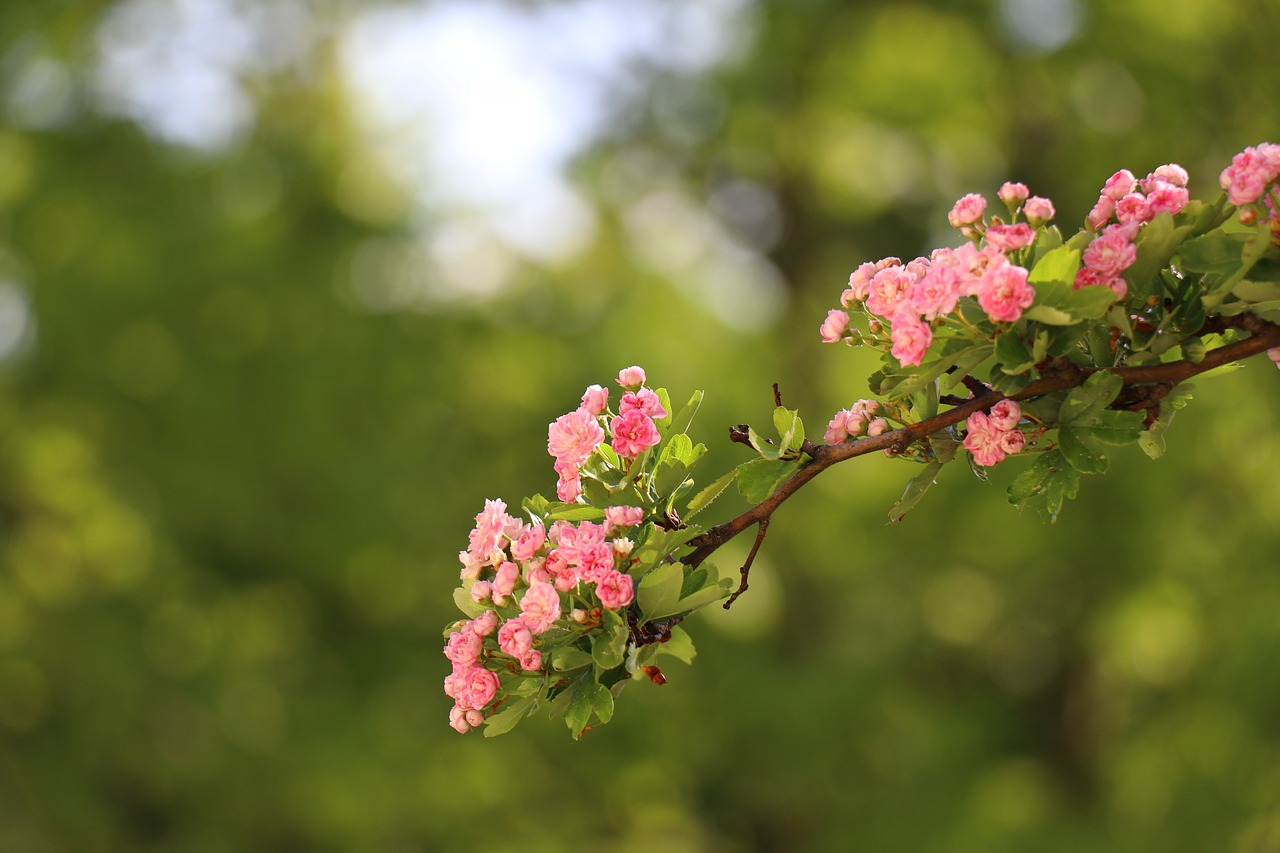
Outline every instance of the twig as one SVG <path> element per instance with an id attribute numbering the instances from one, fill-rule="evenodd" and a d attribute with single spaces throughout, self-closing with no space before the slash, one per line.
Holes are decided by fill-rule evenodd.
<path id="1" fill-rule="evenodd" d="M 761 519 L 758 523 L 756 539 L 746 560 L 740 570 L 741 578 L 738 588 L 723 605 L 724 609 L 728 610 L 741 594 L 745 592 L 748 588 L 749 571 L 766 535 L 770 519 L 766 517 Z"/>

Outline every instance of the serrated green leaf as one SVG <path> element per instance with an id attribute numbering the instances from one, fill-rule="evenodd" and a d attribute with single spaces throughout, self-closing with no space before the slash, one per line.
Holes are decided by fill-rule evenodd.
<path id="1" fill-rule="evenodd" d="M 519 700 L 500 712 L 489 717 L 485 720 L 484 737 L 494 737 L 508 732 L 513 728 L 534 710 L 535 704 L 535 699 L 531 697 Z"/>
<path id="2" fill-rule="evenodd" d="M 778 444 L 779 448 L 785 450 L 798 450 L 804 441 L 804 428 L 797 411 L 780 406 L 775 408 L 773 415 L 774 424 L 780 438 Z"/>
<path id="3" fill-rule="evenodd" d="M 1182 245 L 1195 232 L 1192 224 L 1176 225 L 1171 213 L 1159 213 L 1144 225 L 1137 239 L 1137 251 L 1135 261 L 1122 274 L 1128 283 L 1130 295 L 1138 299 L 1144 299 L 1158 291 L 1157 273 L 1166 267 Z"/>
<path id="4" fill-rule="evenodd" d="M 1091 374 L 1082 385 L 1071 390 L 1067 395 L 1060 410 L 1058 420 L 1061 424 L 1090 425 L 1095 422 L 1101 412 L 1116 398 L 1123 386 L 1123 380 L 1116 374 L 1104 370 Z"/>
<path id="5" fill-rule="evenodd" d="M 727 489 L 735 480 L 737 476 L 736 467 L 720 477 L 701 491 L 690 500 L 682 517 L 687 521 L 707 507 Z"/>
<path id="6" fill-rule="evenodd" d="M 1116 302 L 1116 295 L 1109 287 L 1091 286 L 1074 289 L 1073 283 L 1064 281 L 1044 281 L 1035 285 L 1037 299 L 1024 314 L 1022 318 L 1054 326 L 1068 326 L 1085 320 L 1098 319 L 1104 316 L 1111 305 Z"/>
<path id="7" fill-rule="evenodd" d="M 690 637 L 681 627 L 676 626 L 671 629 L 669 640 L 657 646 L 657 654 L 673 658 L 687 664 L 691 664 L 696 654 L 696 650 Z"/>
<path id="8" fill-rule="evenodd" d="M 656 388 L 655 393 L 659 399 L 664 410 L 668 413 L 666 417 L 655 419 L 655 424 L 663 434 L 668 434 L 668 428 L 672 422 L 672 414 L 673 409 L 667 389 L 663 388 Z"/>
<path id="9" fill-rule="evenodd" d="M 593 477 L 584 477 L 580 479 L 582 494 L 588 503 L 596 507 L 608 506 L 611 495 L 608 486 Z"/>
<path id="10" fill-rule="evenodd" d="M 968 360 L 981 352 L 984 356 L 975 363 L 981 363 L 991 351 L 991 344 L 983 342 L 951 351 L 934 361 L 926 363 L 914 368 L 907 368 L 903 377 L 891 390 L 887 396 L 892 400 L 898 400 L 916 393 L 940 377 L 962 360 Z"/>
<path id="11" fill-rule="evenodd" d="M 573 521 L 580 521 L 585 520 L 596 521 L 604 518 L 604 512 L 602 508 L 590 505 L 557 503 L 551 506 L 556 507 L 544 517 L 544 521 L 554 521 L 558 520 Z"/>
<path id="12" fill-rule="evenodd" d="M 1258 281 L 1248 279 L 1237 282 L 1232 289 L 1232 294 L 1240 300 L 1250 303 L 1265 303 L 1280 300 L 1280 282 L 1272 281 Z"/>
<path id="13" fill-rule="evenodd" d="M 1215 232 L 1203 236 L 1188 240 L 1181 245 L 1178 252 L 1180 268 L 1185 272 L 1212 273 L 1223 275 L 1229 274 L 1239 267 L 1242 253 L 1248 234 Z"/>
<path id="14" fill-rule="evenodd" d="M 592 709 L 602 724 L 610 721 L 614 711 L 614 698 L 610 690 L 598 683 L 596 689 L 591 696 Z"/>
<path id="15" fill-rule="evenodd" d="M 888 512 L 889 520 L 891 524 L 900 522 L 908 511 L 912 510 L 929 488 L 935 484 L 936 477 L 944 465 L 938 460 L 926 464 L 923 469 L 909 481 L 901 497 Z"/>
<path id="16" fill-rule="evenodd" d="M 675 608 L 679 600 L 683 582 L 683 565 L 679 563 L 661 563 L 641 578 L 636 591 L 637 602 L 643 616 L 648 620 L 659 618 L 679 612 Z"/>
<path id="17" fill-rule="evenodd" d="M 1060 430 L 1059 437 L 1059 448 L 1063 456 L 1071 466 L 1082 473 L 1091 474 L 1105 472 L 1109 466 L 1109 459 L 1105 454 L 1095 451 L 1083 440 L 1074 428 L 1064 425 Z"/>
<path id="18" fill-rule="evenodd" d="M 736 469 L 738 488 L 744 498 L 751 504 L 758 504 L 770 496 L 799 469 L 800 465 L 797 461 L 769 459 L 756 459 L 743 464 Z"/>
<path id="19" fill-rule="evenodd" d="M 770 460 L 776 460 L 782 452 L 782 448 L 771 445 L 764 437 L 759 434 L 752 428 L 748 425 L 748 440 L 750 444 L 760 455 L 763 459 Z"/>
<path id="20" fill-rule="evenodd" d="M 656 497 L 660 501 L 671 495 L 685 482 L 689 469 L 688 465 L 676 458 L 668 458 L 658 463 L 653 476 L 653 486 Z"/>
<path id="21" fill-rule="evenodd" d="M 1191 401 L 1194 385 L 1188 383 L 1184 383 L 1177 386 L 1161 400 L 1157 419 L 1138 439 L 1139 446 L 1150 459 L 1159 459 L 1165 451 L 1164 433 L 1171 423 L 1177 411 L 1185 407 Z"/>
<path id="22" fill-rule="evenodd" d="M 522 503 L 522 507 L 531 518 L 536 522 L 544 518 L 549 510 L 550 502 L 540 494 L 536 494 L 524 499 Z"/>
<path id="23" fill-rule="evenodd" d="M 697 390 L 682 409 L 672 418 L 667 431 L 669 433 L 681 434 L 686 432 L 703 400 L 704 394 L 703 390 Z"/>
<path id="24" fill-rule="evenodd" d="M 680 599 L 670 615 L 694 611 L 729 596 L 729 591 L 721 582 L 715 582 L 700 589 Z"/>

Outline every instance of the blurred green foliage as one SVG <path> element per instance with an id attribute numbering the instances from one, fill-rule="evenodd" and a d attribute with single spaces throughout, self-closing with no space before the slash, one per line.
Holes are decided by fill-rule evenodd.
<path id="1" fill-rule="evenodd" d="M 415 213 L 393 178 L 370 166 L 333 40 L 354 8 L 321 0 L 292 8 L 314 37 L 296 65 L 248 74 L 254 120 L 236 141 L 204 151 L 167 143 L 106 109 L 95 95 L 107 1 L 0 4 L 0 344 L 0 851 L 750 850 L 1057 851 L 1280 850 L 1280 481 L 1274 368 L 1264 362 L 1198 384 L 1197 399 L 1172 427 L 1165 460 L 1126 454 L 1050 527 L 1005 505 L 1006 470 L 985 484 L 954 471 L 902 525 L 883 524 L 911 466 L 868 458 L 820 477 L 776 517 L 747 596 L 688 625 L 701 653 L 663 688 L 634 684 L 611 725 L 571 745 L 560 722 L 531 721 L 498 742 L 448 730 L 441 637 L 466 532 L 484 497 L 518 498 L 553 486 L 544 425 L 576 404 L 582 388 L 636 362 L 677 396 L 708 389 L 695 434 L 713 448 L 703 477 L 743 458 L 722 436 L 728 424 L 769 420 L 773 381 L 812 424 L 865 394 L 866 357 L 818 344 L 817 327 L 855 264 L 892 254 L 913 257 L 946 240 L 945 211 L 957 196 L 1019 179 L 1056 202 L 1063 223 L 1079 221 L 1111 172 L 1181 162 L 1204 197 L 1233 153 L 1277 133 L 1280 8 L 1274 0 L 895 2 L 761 0 L 740 9 L 750 36 L 728 60 L 702 73 L 640 69 L 615 126 L 574 161 L 573 177 L 597 211 L 596 239 L 574 260 L 518 263 L 494 296 L 374 311 L 359 293 L 433 273 L 414 267 Z M 763 324 L 733 323 L 733 300 L 752 298 L 663 253 L 685 221 L 710 222 L 764 253 L 786 288 Z M 730 569 L 750 543 L 734 542 L 716 562 Z"/>

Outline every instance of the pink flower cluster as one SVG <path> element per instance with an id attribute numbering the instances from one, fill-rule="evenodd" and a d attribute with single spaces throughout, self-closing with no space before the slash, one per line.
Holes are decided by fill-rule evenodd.
<path id="1" fill-rule="evenodd" d="M 564 594 L 588 607 L 596 605 L 613 610 L 624 608 L 634 600 L 633 578 L 616 566 L 626 563 L 633 546 L 631 540 L 620 534 L 644 521 L 644 509 L 637 507 L 607 507 L 604 523 L 556 521 L 548 529 L 539 523 L 525 523 L 507 514 L 503 500 L 487 500 L 469 537 L 469 548 L 458 555 L 463 567 L 459 574 L 473 601 L 494 606 L 476 618 L 459 622 L 450 634 L 443 653 L 454 666 L 444 683 L 445 693 L 456 702 L 450 713 L 450 725 L 461 733 L 483 722 L 486 709 L 502 691 L 498 672 L 542 672 L 544 661 L 538 638 L 557 624 L 565 610 Z M 576 607 L 567 614 L 570 622 L 579 624 L 586 621 L 585 611 Z"/>
<path id="2" fill-rule="evenodd" d="M 1250 146 L 1234 156 L 1231 164 L 1220 175 L 1220 186 L 1229 193 L 1227 198 L 1231 204 L 1239 206 L 1256 202 L 1264 196 L 1268 186 L 1280 179 L 1280 144 L 1262 143 L 1256 146 Z"/>
<path id="3" fill-rule="evenodd" d="M 1128 169 L 1122 169 L 1111 176 L 1104 185 L 1097 202 L 1086 218 L 1086 223 L 1090 230 L 1097 231 L 1113 220 L 1123 224 L 1143 224 L 1161 213 L 1177 214 L 1187 206 L 1189 195 L 1186 186 L 1189 174 L 1180 166 L 1173 163 L 1158 167 L 1140 182 Z"/>
<path id="4" fill-rule="evenodd" d="M 889 429 L 888 421 L 884 418 L 875 416 L 881 405 L 877 400 L 864 399 L 855 402 L 850 408 L 838 411 L 829 423 L 824 434 L 824 441 L 828 444 L 839 444 L 862 435 L 873 436 L 880 435 Z"/>
<path id="5" fill-rule="evenodd" d="M 626 390 L 620 401 L 618 414 L 611 419 L 608 410 L 608 390 L 598 385 L 591 385 L 583 395 L 579 408 L 558 418 L 548 426 L 548 453 L 555 458 L 554 469 L 558 475 L 557 496 L 564 502 L 575 502 L 581 494 L 581 469 L 607 436 L 603 424 L 607 424 L 612 448 L 620 458 L 634 459 L 649 447 L 657 445 L 661 440 L 655 421 L 668 415 L 657 394 L 650 389 L 643 387 L 646 377 L 644 370 L 636 365 L 620 371 L 617 382 Z"/>
<path id="6" fill-rule="evenodd" d="M 967 434 L 962 444 L 972 455 L 977 464 L 989 467 L 1001 462 L 1008 456 L 1021 452 L 1026 444 L 1025 436 L 1018 427 L 1022 415 L 1020 407 L 1014 401 L 1005 399 L 993 406 L 988 413 L 976 412 L 967 418 Z"/>
<path id="7" fill-rule="evenodd" d="M 890 323 L 890 353 L 904 366 L 919 365 L 933 342 L 933 327 L 942 325 L 963 298 L 973 298 L 993 322 L 1014 322 L 1035 300 L 1035 290 L 1028 282 L 1028 270 L 1012 261 L 1009 256 L 1027 249 L 1035 243 L 1038 228 L 1049 222 L 1056 213 L 1049 199 L 1030 196 L 1025 184 L 1005 183 L 998 194 L 1014 218 L 1009 224 L 996 217 L 985 221 L 986 202 L 981 195 L 969 194 L 958 200 L 948 215 L 949 222 L 972 240 L 958 248 L 938 248 L 927 258 L 918 258 L 905 264 L 893 257 L 859 266 L 851 275 L 840 301 L 846 310 L 859 304 L 873 317 L 871 332 L 877 333 L 882 319 Z M 850 318 L 848 311 L 833 308 L 820 328 L 823 342 L 834 343 L 846 339 Z"/>
<path id="8" fill-rule="evenodd" d="M 1140 228 L 1139 223 L 1114 223 L 1103 228 L 1101 234 L 1092 240 L 1082 255 L 1082 265 L 1077 272 L 1074 284 L 1076 290 L 1086 286 L 1107 286 L 1116 294 L 1117 299 L 1122 299 L 1128 294 L 1128 281 L 1122 277 L 1121 273 L 1135 262 L 1137 254 L 1136 237 Z"/>

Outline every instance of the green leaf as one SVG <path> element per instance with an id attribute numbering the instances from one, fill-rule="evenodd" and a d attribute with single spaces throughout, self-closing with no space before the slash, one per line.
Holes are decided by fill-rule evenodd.
<path id="1" fill-rule="evenodd" d="M 1060 409 L 1058 420 L 1063 424 L 1090 425 L 1096 420 L 1101 412 L 1116 398 L 1123 386 L 1123 380 L 1116 374 L 1106 371 L 1100 371 L 1093 374 L 1080 386 L 1069 392 Z"/>
<path id="2" fill-rule="evenodd" d="M 674 493 L 686 480 L 689 469 L 688 465 L 676 458 L 668 458 L 658 463 L 653 476 L 653 488 L 658 500 L 662 500 Z"/>
<path id="3" fill-rule="evenodd" d="M 1159 214 L 1144 225 L 1137 240 L 1137 253 L 1134 263 L 1124 271 L 1123 276 L 1129 282 L 1130 295 L 1143 300 L 1159 290 L 1156 281 L 1158 272 L 1166 267 L 1182 245 L 1194 232 L 1194 226 L 1190 224 L 1175 226 L 1173 217 L 1168 212 Z"/>
<path id="4" fill-rule="evenodd" d="M 674 433 L 681 434 L 686 432 L 701 404 L 705 393 L 701 390 L 697 390 L 682 409 L 674 415 L 667 430 L 668 434 Z"/>
<path id="5" fill-rule="evenodd" d="M 994 348 L 996 360 L 1002 372 L 1011 375 L 1017 375 L 1032 369 L 1036 362 L 1030 349 L 1020 336 L 1011 329 L 996 338 Z"/>
<path id="6" fill-rule="evenodd" d="M 574 670 L 589 665 L 594 661 L 592 655 L 573 645 L 566 645 L 555 648 L 551 655 L 551 664 L 553 669 L 563 672 Z"/>
<path id="7" fill-rule="evenodd" d="M 474 601 L 471 596 L 469 587 L 460 587 L 454 589 L 453 596 L 453 600 L 461 612 L 469 618 L 475 618 L 479 616 L 489 609 L 487 605 L 481 604 Z"/>
<path id="8" fill-rule="evenodd" d="M 656 388 L 655 393 L 659 399 L 663 408 L 668 413 L 667 417 L 655 419 L 655 424 L 662 433 L 667 434 L 669 426 L 673 420 L 671 413 L 673 409 L 668 392 L 665 388 Z"/>
<path id="9" fill-rule="evenodd" d="M 760 454 L 763 459 L 770 460 L 776 460 L 782 452 L 782 448 L 772 445 L 752 428 L 748 425 L 748 439 L 751 446 Z"/>
<path id="10" fill-rule="evenodd" d="M 803 424 L 797 412 L 780 406 L 775 409 L 773 417 L 774 424 L 780 437 L 779 448 L 792 451 L 799 450 L 803 443 L 805 435 Z"/>
<path id="11" fill-rule="evenodd" d="M 1023 314 L 1023 318 L 1054 326 L 1068 326 L 1084 320 L 1099 319 L 1104 316 L 1111 305 L 1116 302 L 1116 295 L 1110 288 L 1099 286 L 1089 286 L 1074 290 L 1073 283 L 1062 281 L 1046 281 L 1035 285 L 1037 295 L 1034 304 Z"/>
<path id="12" fill-rule="evenodd" d="M 550 510 L 550 502 L 540 494 L 536 494 L 532 496 L 525 498 L 522 504 L 525 511 L 533 518 L 535 522 L 541 521 Z"/>
<path id="13" fill-rule="evenodd" d="M 483 732 L 485 737 L 495 737 L 506 733 L 512 729 L 535 709 L 535 698 L 529 697 L 516 702 L 500 712 L 487 718 Z"/>
<path id="14" fill-rule="evenodd" d="M 600 684 L 596 684 L 596 688 L 590 697 L 592 709 L 602 724 L 610 721 L 614 711 L 614 698 L 610 690 Z"/>
<path id="15" fill-rule="evenodd" d="M 667 615 L 689 612 L 699 609 L 726 597 L 729 595 L 728 584 L 722 581 L 718 581 L 694 592 L 680 599 L 672 613 Z"/>
<path id="16" fill-rule="evenodd" d="M 1218 231 L 1193 239 L 1187 240 L 1179 249 L 1179 267 L 1185 272 L 1212 273 L 1223 275 L 1229 274 L 1240 266 L 1241 257 L 1248 234 L 1222 232 Z"/>
<path id="17" fill-rule="evenodd" d="M 744 498 L 751 504 L 759 504 L 771 495 L 801 467 L 797 461 L 783 460 L 757 459 L 743 464 L 737 469 L 738 488 Z"/>
<path id="18" fill-rule="evenodd" d="M 1059 246 L 1043 255 L 1029 272 L 1027 281 L 1039 290 L 1039 284 L 1052 282 L 1073 283 L 1079 267 L 1081 252 L 1067 246 Z"/>
<path id="19" fill-rule="evenodd" d="M 544 517 L 544 521 L 564 520 L 569 521 L 580 521 L 585 520 L 596 521 L 604 518 L 604 512 L 602 508 L 584 504 L 557 503 L 552 504 L 553 509 Z"/>
<path id="20" fill-rule="evenodd" d="M 1165 451 L 1164 431 L 1169 427 L 1177 411 L 1185 407 L 1190 402 L 1195 386 L 1189 383 L 1182 383 L 1169 392 L 1160 402 L 1158 418 L 1138 439 L 1139 446 L 1150 459 L 1158 459 Z"/>
<path id="21" fill-rule="evenodd" d="M 974 363 L 981 363 L 991 352 L 991 343 L 983 342 L 950 351 L 935 361 L 926 363 L 914 368 L 908 368 L 904 378 L 896 384 L 888 395 L 893 400 L 901 399 L 917 392 L 936 380 L 963 359 L 967 361 L 979 353 L 984 355 Z M 959 344 L 964 342 L 960 339 L 953 339 Z"/>
<path id="22" fill-rule="evenodd" d="M 1109 458 L 1104 454 L 1096 451 L 1080 438 L 1076 430 L 1067 426 L 1060 428 L 1059 439 L 1059 448 L 1063 456 L 1071 466 L 1082 473 L 1091 474 L 1105 472 L 1109 465 Z"/>
<path id="23" fill-rule="evenodd" d="M 583 495 L 588 503 L 596 507 L 604 507 L 609 505 L 611 495 L 609 487 L 594 477 L 583 476 L 580 480 Z"/>
<path id="24" fill-rule="evenodd" d="M 902 496 L 890 509 L 888 515 L 891 524 L 900 522 L 908 511 L 912 510 L 930 487 L 935 483 L 937 475 L 943 466 L 943 462 L 934 461 L 926 464 L 922 470 L 908 482 Z"/>
<path id="25" fill-rule="evenodd" d="M 676 608 L 679 601 L 683 582 L 683 565 L 679 563 L 662 563 L 641 578 L 637 588 L 636 596 L 639 609 L 647 621 L 680 612 Z"/>
<path id="26" fill-rule="evenodd" d="M 592 642 L 592 652 L 591 657 L 597 667 L 602 671 L 606 671 L 621 665 L 625 657 L 626 633 L 609 632 L 598 634 Z"/>
<path id="27" fill-rule="evenodd" d="M 593 671 L 588 670 L 576 679 L 572 687 L 568 704 L 565 714 L 565 722 L 575 740 L 579 739 L 589 720 L 594 709 L 596 689 L 601 687 L 595 680 Z"/>
<path id="28" fill-rule="evenodd" d="M 1074 498 L 1078 492 L 1079 474 L 1066 460 L 1060 451 L 1055 449 L 1041 454 L 1033 465 L 1015 478 L 1008 489 L 1009 501 L 1019 507 L 1034 505 L 1043 517 L 1051 523 L 1055 521 L 1065 500 Z"/>
<path id="29" fill-rule="evenodd" d="M 726 473 L 702 490 L 690 500 L 686 508 L 683 518 L 687 521 L 709 505 L 734 482 L 737 476 L 737 467 Z"/>
<path id="30" fill-rule="evenodd" d="M 657 652 L 661 655 L 674 658 L 686 664 L 691 664 L 696 654 L 696 650 L 690 637 L 681 627 L 676 626 L 671 629 L 669 640 L 657 646 Z"/>
<path id="31" fill-rule="evenodd" d="M 1264 303 L 1280 300 L 1280 282 L 1266 281 L 1243 280 L 1236 283 L 1232 289 L 1232 294 L 1242 301 L 1250 303 Z"/>

